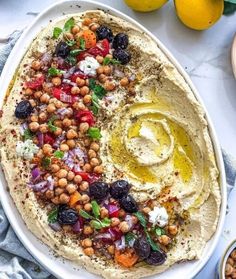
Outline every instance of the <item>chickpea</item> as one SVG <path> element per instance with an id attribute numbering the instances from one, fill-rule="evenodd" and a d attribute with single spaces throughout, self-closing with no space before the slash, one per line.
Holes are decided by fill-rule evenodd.
<path id="1" fill-rule="evenodd" d="M 85 80 L 80 78 L 81 77 L 77 77 L 76 80 L 76 82 L 77 86 L 81 87 L 85 85 Z"/>
<path id="2" fill-rule="evenodd" d="M 104 72 L 104 67 L 103 66 L 99 66 L 96 71 L 98 75 L 105 73 Z"/>
<path id="3" fill-rule="evenodd" d="M 87 132 L 89 128 L 89 124 L 86 122 L 82 123 L 80 123 L 79 127 L 79 131 L 82 133 L 86 133 Z"/>
<path id="4" fill-rule="evenodd" d="M 233 260 L 236 260 L 236 248 L 233 252 L 232 250 L 230 257 L 231 256 Z"/>
<path id="5" fill-rule="evenodd" d="M 24 95 L 29 96 L 31 96 L 33 94 L 33 90 L 29 88 L 26 88 L 24 92 Z"/>
<path id="6" fill-rule="evenodd" d="M 69 41 L 74 39 L 73 33 L 72 35 L 70 32 L 65 32 L 63 35 L 63 36 L 65 40 L 69 40 Z"/>
<path id="7" fill-rule="evenodd" d="M 236 278 L 236 270 L 234 270 L 231 275 L 231 278 L 234 279 Z"/>
<path id="8" fill-rule="evenodd" d="M 32 132 L 36 132 L 39 128 L 40 126 L 38 122 L 32 122 L 29 124 L 29 128 Z"/>
<path id="9" fill-rule="evenodd" d="M 53 85 L 57 86 L 61 85 L 62 82 L 60 77 L 53 77 L 52 80 Z"/>
<path id="10" fill-rule="evenodd" d="M 80 27 L 77 25 L 76 25 L 72 27 L 71 32 L 73 35 L 74 35 L 80 32 Z"/>
<path id="11" fill-rule="evenodd" d="M 40 69 L 42 65 L 43 64 L 39 61 L 37 60 L 33 60 L 35 61 L 32 61 L 31 66 L 31 68 L 37 71 L 40 70 Z"/>
<path id="12" fill-rule="evenodd" d="M 37 91 L 34 93 L 34 97 L 37 99 L 39 99 L 42 95 L 43 93 L 41 91 Z M 30 90 L 32 91 L 31 88 Z M 26 88 L 26 90 L 27 90 L 27 89 Z"/>
<path id="13" fill-rule="evenodd" d="M 234 265 L 234 261 L 230 256 L 227 260 L 227 263 L 231 265 L 232 267 Z"/>
<path id="14" fill-rule="evenodd" d="M 102 64 L 104 59 L 102 56 L 98 55 L 97 57 L 96 55 L 96 61 L 97 59 L 98 63 Z"/>
<path id="15" fill-rule="evenodd" d="M 89 92 L 89 90 L 88 86 L 82 86 L 80 89 L 80 95 L 84 96 L 88 94 Z"/>
<path id="16" fill-rule="evenodd" d="M 83 204 L 85 204 L 89 202 L 90 201 L 90 197 L 86 194 L 84 194 L 81 196 L 81 200 Z"/>
<path id="17" fill-rule="evenodd" d="M 76 145 L 75 141 L 72 139 L 68 140 L 67 139 L 66 143 L 69 147 L 69 148 L 73 149 Z"/>
<path id="18" fill-rule="evenodd" d="M 50 96 L 48 94 L 44 93 L 40 98 L 40 101 L 43 103 L 48 103 L 50 99 Z"/>
<path id="19" fill-rule="evenodd" d="M 120 223 L 120 222 L 119 218 L 113 217 L 111 219 L 111 226 L 114 227 L 119 225 Z"/>
<path id="20" fill-rule="evenodd" d="M 58 172 L 60 168 L 57 164 L 52 164 L 51 167 L 51 171 L 54 173 Z"/>
<path id="21" fill-rule="evenodd" d="M 107 53 L 106 58 L 112 59 L 113 58 L 112 54 L 108 54 Z"/>
<path id="22" fill-rule="evenodd" d="M 63 192 L 64 194 L 64 189 L 62 188 L 58 188 L 58 186 L 55 190 L 55 195 L 58 196 L 60 196 Z"/>
<path id="23" fill-rule="evenodd" d="M 67 144 L 63 143 L 60 145 L 60 150 L 64 152 L 69 151 L 69 146 Z"/>
<path id="24" fill-rule="evenodd" d="M 47 112 L 52 113 L 56 111 L 56 108 L 54 104 L 52 103 L 48 105 L 47 108 Z"/>
<path id="25" fill-rule="evenodd" d="M 79 204 L 78 203 L 75 207 L 76 211 L 78 211 L 79 212 L 82 208 L 83 210 L 83 206 Z"/>
<path id="26" fill-rule="evenodd" d="M 81 191 L 87 191 L 89 186 L 89 183 L 86 181 L 82 181 L 79 187 Z"/>
<path id="27" fill-rule="evenodd" d="M 67 204 L 70 200 L 70 199 L 69 195 L 68 195 L 64 193 L 62 193 L 59 197 L 59 201 L 63 204 Z"/>
<path id="28" fill-rule="evenodd" d="M 228 276 L 232 274 L 234 270 L 233 266 L 229 265 L 231 264 L 226 264 L 225 269 L 225 275 Z"/>
<path id="29" fill-rule="evenodd" d="M 39 115 L 39 120 L 42 121 L 46 121 L 48 117 L 47 113 L 43 112 L 42 111 Z"/>
<path id="30" fill-rule="evenodd" d="M 96 158 L 92 158 L 90 162 L 90 165 L 93 167 L 95 167 L 99 165 L 100 163 L 98 159 Z"/>
<path id="31" fill-rule="evenodd" d="M 58 179 L 59 178 L 63 178 L 67 177 L 68 172 L 66 172 L 68 171 L 64 169 L 60 169 L 57 174 Z"/>
<path id="32" fill-rule="evenodd" d="M 106 81 L 104 85 L 105 90 L 109 91 L 113 91 L 114 90 L 116 86 L 115 82 L 111 81 Z"/>
<path id="33" fill-rule="evenodd" d="M 76 86 L 73 86 L 71 89 L 71 94 L 74 95 L 78 95 L 80 92 L 80 88 Z"/>
<path id="34" fill-rule="evenodd" d="M 62 122 L 63 126 L 67 127 L 71 126 L 71 120 L 67 118 L 64 118 Z"/>
<path id="35" fill-rule="evenodd" d="M 66 187 L 67 183 L 67 179 L 65 178 L 60 178 L 58 181 L 58 186 L 61 187 Z"/>
<path id="36" fill-rule="evenodd" d="M 92 240 L 89 238 L 85 238 L 85 239 L 81 241 L 82 248 L 83 247 L 91 247 L 92 245 Z"/>
<path id="37" fill-rule="evenodd" d="M 101 207 L 100 211 L 100 215 L 102 219 L 109 216 L 109 212 L 108 211 L 105 207 Z"/>
<path id="38" fill-rule="evenodd" d="M 83 25 L 88 26 L 92 23 L 92 20 L 89 18 L 84 18 L 83 23 Z"/>
<path id="39" fill-rule="evenodd" d="M 45 193 L 47 199 L 52 199 L 54 196 L 54 191 L 50 190 L 47 190 Z"/>
<path id="40" fill-rule="evenodd" d="M 84 146 L 88 147 L 88 145 L 89 147 L 91 143 L 91 139 L 90 138 L 86 138 L 85 140 L 84 138 Z"/>
<path id="41" fill-rule="evenodd" d="M 110 66 L 107 65 L 103 67 L 103 73 L 106 75 L 110 75 L 112 71 Z"/>
<path id="42" fill-rule="evenodd" d="M 122 218 L 126 215 L 126 214 L 125 210 L 121 209 L 119 211 L 119 217 Z"/>
<path id="43" fill-rule="evenodd" d="M 110 247 L 109 245 L 107 249 L 109 253 L 109 254 L 113 255 L 115 252 L 115 246 L 114 245 L 110 245 Z"/>
<path id="44" fill-rule="evenodd" d="M 62 128 L 58 127 L 57 128 L 55 132 L 54 130 L 54 134 L 57 136 L 60 136 L 62 133 Z"/>
<path id="45" fill-rule="evenodd" d="M 57 100 L 54 102 L 54 103 L 57 109 L 62 108 L 63 107 L 63 103 L 61 101 Z"/>
<path id="46" fill-rule="evenodd" d="M 82 182 L 82 177 L 79 175 L 75 175 L 74 180 L 74 182 L 78 184 Z"/>
<path id="47" fill-rule="evenodd" d="M 83 170 L 86 172 L 90 172 L 92 169 L 91 165 L 88 163 L 87 163 L 83 166 Z"/>
<path id="48" fill-rule="evenodd" d="M 48 93 L 51 93 L 52 88 L 52 84 L 50 83 L 45 83 L 47 82 L 43 83 L 43 85 L 42 86 L 44 91 Z"/>
<path id="49" fill-rule="evenodd" d="M 93 232 L 93 228 L 91 226 L 87 225 L 85 225 L 83 229 L 83 233 L 86 235 L 92 234 Z"/>
<path id="50" fill-rule="evenodd" d="M 31 99 L 29 101 L 32 107 L 35 107 L 36 105 L 36 104 L 35 100 Z"/>
<path id="51" fill-rule="evenodd" d="M 127 77 L 125 77 L 120 80 L 120 85 L 124 87 L 128 85 L 129 83 L 129 81 Z"/>
<path id="52" fill-rule="evenodd" d="M 56 205 L 57 205 L 61 202 L 59 202 L 59 197 L 57 196 L 52 199 L 50 200 Z"/>
<path id="53" fill-rule="evenodd" d="M 98 78 L 101 83 L 105 83 L 107 79 L 107 76 L 104 74 L 100 74 L 98 77 Z"/>
<path id="54" fill-rule="evenodd" d="M 78 135 L 76 131 L 72 129 L 70 129 L 68 130 L 66 135 L 68 139 L 73 139 L 78 137 Z"/>
<path id="55" fill-rule="evenodd" d="M 41 124 L 39 128 L 39 131 L 42 133 L 47 133 L 48 132 L 48 128 L 47 124 Z"/>
<path id="56" fill-rule="evenodd" d="M 88 247 L 83 250 L 85 255 L 90 256 L 92 256 L 94 253 L 94 249 L 92 247 Z"/>
<path id="57" fill-rule="evenodd" d="M 89 158 L 96 158 L 97 155 L 95 151 L 91 149 L 88 151 L 88 154 Z"/>
<path id="58" fill-rule="evenodd" d="M 171 242 L 171 238 L 166 235 L 162 235 L 158 237 L 158 241 L 165 246 L 169 244 Z"/>
<path id="59" fill-rule="evenodd" d="M 175 225 L 170 225 L 169 227 L 168 225 L 168 230 L 171 235 L 176 235 L 178 232 L 178 227 Z"/>
<path id="60" fill-rule="evenodd" d="M 90 146 L 90 149 L 94 150 L 96 153 L 100 148 L 100 147 L 98 143 L 94 142 L 92 142 Z"/>
<path id="61" fill-rule="evenodd" d="M 44 154 L 46 155 L 50 155 L 52 153 L 53 149 L 50 144 L 44 144 L 42 148 Z"/>
<path id="62" fill-rule="evenodd" d="M 72 106 L 74 109 L 79 110 L 85 110 L 86 107 L 85 106 L 82 102 L 75 102 Z"/>
<path id="63" fill-rule="evenodd" d="M 84 206 L 84 210 L 89 212 L 90 211 L 92 210 L 92 206 L 91 203 L 86 203 Z"/>
<path id="64" fill-rule="evenodd" d="M 103 167 L 100 165 L 98 167 L 97 165 L 94 169 L 94 172 L 98 174 L 102 174 L 104 171 Z"/>
<path id="65" fill-rule="evenodd" d="M 94 32 L 98 29 L 100 25 L 96 23 L 94 23 L 90 26 L 90 30 Z"/>
<path id="66" fill-rule="evenodd" d="M 75 176 L 74 172 L 70 171 L 68 171 L 67 178 L 70 182 L 71 181 L 73 180 Z"/>
<path id="67" fill-rule="evenodd" d="M 84 105 L 85 104 L 90 104 L 92 102 L 92 98 L 91 95 L 85 95 L 83 98 Z"/>
<path id="68" fill-rule="evenodd" d="M 127 233 L 129 230 L 129 226 L 127 222 L 126 221 L 122 221 L 119 226 L 119 228 L 123 233 Z"/>
<path id="69" fill-rule="evenodd" d="M 146 214 L 148 214 L 151 210 L 151 208 L 147 207 L 145 207 L 141 210 Z"/>
<path id="70" fill-rule="evenodd" d="M 69 194 L 73 194 L 77 189 L 76 185 L 72 184 L 68 184 L 66 188 L 66 189 Z"/>

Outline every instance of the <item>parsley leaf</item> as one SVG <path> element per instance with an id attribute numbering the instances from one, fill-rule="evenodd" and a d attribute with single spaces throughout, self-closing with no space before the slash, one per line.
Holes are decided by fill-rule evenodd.
<path id="1" fill-rule="evenodd" d="M 59 150 L 58 150 L 54 152 L 54 157 L 61 159 L 63 158 L 64 154 L 64 152 Z"/>
<path id="2" fill-rule="evenodd" d="M 103 61 L 103 65 L 114 64 L 112 65 L 121 64 L 121 62 L 115 59 L 110 59 L 112 58 L 105 57 Z"/>
<path id="3" fill-rule="evenodd" d="M 24 141 L 30 139 L 32 139 L 34 135 L 29 129 L 25 129 L 23 136 Z"/>
<path id="4" fill-rule="evenodd" d="M 79 49 L 75 49 L 70 51 L 70 56 L 76 56 L 84 50 Z"/>
<path id="5" fill-rule="evenodd" d="M 75 57 L 70 55 L 69 54 L 65 60 L 67 63 L 73 66 L 77 63 L 77 61 Z"/>
<path id="6" fill-rule="evenodd" d="M 64 71 L 58 69 L 53 67 L 52 67 L 48 69 L 48 76 L 56 76 L 63 73 Z"/>
<path id="7" fill-rule="evenodd" d="M 45 157 L 43 158 L 41 163 L 44 168 L 46 169 L 50 166 L 51 162 L 51 159 L 49 157 Z"/>
<path id="8" fill-rule="evenodd" d="M 63 31 L 61 28 L 57 27 L 55 27 L 53 31 L 53 38 L 56 39 L 58 38 Z"/>
<path id="9" fill-rule="evenodd" d="M 111 223 L 111 220 L 107 218 L 102 219 L 104 220 L 100 220 L 96 219 L 91 221 L 90 224 L 94 229 L 99 229 L 97 230 L 107 227 L 109 227 Z"/>
<path id="10" fill-rule="evenodd" d="M 57 115 L 56 117 L 55 115 L 51 117 L 48 122 L 48 127 L 51 132 L 55 132 L 57 129 L 57 128 L 54 124 L 53 126 L 53 122 L 57 119 Z"/>
<path id="11" fill-rule="evenodd" d="M 92 216 L 85 211 L 81 209 L 79 211 L 79 215 L 86 219 L 93 219 L 93 216 Z"/>
<path id="12" fill-rule="evenodd" d="M 100 207 L 96 201 L 94 199 L 91 203 L 92 207 L 92 211 L 95 217 L 98 218 L 100 215 Z"/>
<path id="13" fill-rule="evenodd" d="M 138 212 L 134 213 L 134 214 L 138 219 L 141 225 L 142 225 L 145 229 L 147 225 L 147 221 L 144 215 L 142 214 L 144 213 Z"/>
<path id="14" fill-rule="evenodd" d="M 55 208 L 49 212 L 48 217 L 48 223 L 55 223 L 57 221 L 58 213 L 58 207 Z"/>
<path id="15" fill-rule="evenodd" d="M 79 40 L 80 44 L 80 48 L 83 50 L 85 50 L 85 48 L 86 44 L 85 39 L 80 37 Z"/>
<path id="16" fill-rule="evenodd" d="M 133 243 L 137 237 L 134 233 L 130 232 L 128 232 L 125 236 L 125 241 L 126 245 L 131 245 L 131 243 Z"/>
<path id="17" fill-rule="evenodd" d="M 74 40 L 66 40 L 66 44 L 69 46 L 74 46 L 76 43 L 76 41 Z"/>
<path id="18" fill-rule="evenodd" d="M 160 250 L 159 245 L 155 243 L 152 239 L 150 235 L 145 228 L 145 232 L 146 234 L 147 240 L 154 251 L 159 251 Z"/>
<path id="19" fill-rule="evenodd" d="M 63 30 L 66 32 L 70 32 L 72 27 L 74 27 L 75 23 L 75 21 L 73 17 L 72 17 L 65 22 Z"/>
<path id="20" fill-rule="evenodd" d="M 102 136 L 100 132 L 100 129 L 96 127 L 90 127 L 88 130 L 88 136 L 94 139 L 100 139 Z"/>
<path id="21" fill-rule="evenodd" d="M 91 78 L 89 80 L 89 87 L 92 91 L 96 85 L 96 83 L 95 79 Z"/>

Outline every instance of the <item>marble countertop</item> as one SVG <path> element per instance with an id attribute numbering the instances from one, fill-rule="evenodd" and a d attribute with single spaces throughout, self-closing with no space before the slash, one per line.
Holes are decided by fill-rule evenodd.
<path id="1" fill-rule="evenodd" d="M 236 32 L 236 13 L 229 17 L 223 16 L 220 21 L 209 30 L 202 32 L 191 30 L 180 23 L 175 14 L 172 1 L 171 1 L 160 10 L 146 14 L 138 13 L 131 10 L 124 4 L 122 0 L 96 0 L 109 5 L 127 14 L 142 24 L 160 39 L 173 54 L 189 74 L 198 90 L 212 119 L 214 125 L 221 145 L 225 150 L 236 158 L 236 81 L 233 75 L 230 60 L 230 50 L 233 39 Z M 57 0 L 37 0 L 33 1 L 27 0 L 22 1 L 12 0 L 5 1 L 0 0 L 0 48 L 3 40 L 13 31 L 22 29 L 30 23 L 37 13 L 56 1 Z M 215 275 L 215 266 L 226 245 L 236 238 L 235 223 L 233 212 L 236 212 L 236 189 L 234 189 L 230 195 L 229 204 L 229 212 L 227 216 L 223 234 L 213 256 L 205 267 L 195 279 L 203 279 L 201 278 L 213 279 Z"/>

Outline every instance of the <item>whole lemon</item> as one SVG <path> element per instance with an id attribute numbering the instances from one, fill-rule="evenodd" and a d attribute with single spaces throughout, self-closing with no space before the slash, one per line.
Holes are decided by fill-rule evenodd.
<path id="1" fill-rule="evenodd" d="M 216 23 L 220 18 L 223 12 L 224 6 L 224 0 L 175 0 L 175 6 L 177 14 L 179 18 L 184 24 L 190 28 L 197 30 L 203 30 L 207 29 Z"/>
<path id="2" fill-rule="evenodd" d="M 124 0 L 127 5 L 131 8 L 136 11 L 143 12 L 147 12 L 152 11 L 158 9 L 164 5 L 168 0 Z"/>

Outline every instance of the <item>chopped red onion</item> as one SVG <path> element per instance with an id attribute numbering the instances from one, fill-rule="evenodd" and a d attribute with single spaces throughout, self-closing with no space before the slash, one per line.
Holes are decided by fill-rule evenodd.
<path id="1" fill-rule="evenodd" d="M 72 80 L 67 79 L 63 79 L 63 83 L 64 83 L 68 84 L 72 86 L 76 86 L 77 84 L 76 83 L 71 81 Z"/>
<path id="2" fill-rule="evenodd" d="M 41 177 L 42 173 L 40 169 L 36 167 L 37 168 L 34 168 L 31 172 L 32 178 L 34 183 L 38 181 L 39 181 L 39 180 Z"/>
<path id="3" fill-rule="evenodd" d="M 43 110 L 47 108 L 47 105 L 45 104 L 43 104 L 37 107 L 41 110 Z"/>
<path id="4" fill-rule="evenodd" d="M 100 233 L 102 234 L 98 234 L 93 238 L 98 239 L 112 239 L 112 237 L 110 233 Z"/>
<path id="5" fill-rule="evenodd" d="M 80 232 L 82 228 L 81 227 L 80 220 L 78 220 L 72 227 L 73 231 L 79 233 Z"/>
<path id="6" fill-rule="evenodd" d="M 48 188 L 47 184 L 49 183 L 46 181 L 42 181 L 36 184 L 28 183 L 28 185 L 33 191 L 40 192 L 45 192 Z"/>
<path id="7" fill-rule="evenodd" d="M 74 165 L 74 170 L 75 172 L 79 172 L 82 171 L 82 170 L 79 164 L 75 164 L 77 165 Z"/>
<path id="8" fill-rule="evenodd" d="M 113 204 L 109 203 L 111 204 L 108 204 L 107 209 L 108 209 L 109 217 L 118 217 L 119 213 L 119 207 L 117 205 Z"/>
<path id="9" fill-rule="evenodd" d="M 53 190 L 54 188 L 54 178 L 53 180 L 52 176 L 49 176 L 47 179 L 48 185 L 47 185 L 49 190 Z"/>
<path id="10" fill-rule="evenodd" d="M 60 95 L 60 99 L 62 102 L 71 103 L 72 101 L 72 97 L 69 95 L 62 93 Z"/>
<path id="11" fill-rule="evenodd" d="M 71 67 L 68 71 L 67 71 L 63 73 L 63 77 L 66 79 L 67 79 L 75 72 L 76 68 L 76 66 Z"/>
<path id="12" fill-rule="evenodd" d="M 67 108 L 59 108 L 57 111 L 58 114 L 63 117 L 64 115 L 65 117 L 65 115 L 70 113 L 70 110 Z"/>
<path id="13" fill-rule="evenodd" d="M 79 159 L 83 159 L 87 160 L 87 156 L 83 150 L 80 148 L 78 147 L 74 149 L 74 153 Z"/>
<path id="14" fill-rule="evenodd" d="M 119 250 L 125 249 L 125 239 L 124 234 L 119 241 L 118 239 L 115 243 L 116 249 Z"/>
<path id="15" fill-rule="evenodd" d="M 20 125 L 20 134 L 23 135 L 24 135 L 25 130 L 29 127 L 28 126 L 27 122 L 24 122 L 24 123 Z"/>
<path id="16" fill-rule="evenodd" d="M 123 234 L 118 227 L 115 227 L 111 228 L 111 227 L 107 229 L 107 232 L 109 232 L 111 236 L 114 241 L 119 240 L 122 236 Z"/>
<path id="17" fill-rule="evenodd" d="M 62 229 L 61 225 L 57 222 L 53 223 L 49 223 L 49 225 L 55 232 L 56 230 L 56 232 L 61 230 Z"/>
<path id="18" fill-rule="evenodd" d="M 116 77 L 120 77 L 121 78 L 125 76 L 124 72 L 120 71 L 118 68 L 114 67 L 114 70 L 113 75 Z"/>
<path id="19" fill-rule="evenodd" d="M 46 54 L 45 52 L 41 58 L 41 62 L 46 65 L 47 65 L 51 62 L 52 58 L 52 55 L 50 53 L 46 52 Z"/>
<path id="20" fill-rule="evenodd" d="M 129 78 L 130 81 L 134 81 L 136 79 L 136 75 L 135 74 L 131 74 L 131 76 Z"/>
<path id="21" fill-rule="evenodd" d="M 57 62 L 59 66 L 63 66 L 65 61 L 63 58 L 59 57 L 57 57 Z"/>
<path id="22" fill-rule="evenodd" d="M 132 218 L 132 216 L 127 214 L 125 218 L 125 220 L 128 224 L 130 230 L 132 228 L 134 224 Z"/>
<path id="23" fill-rule="evenodd" d="M 40 132 L 37 133 L 38 145 L 40 147 L 42 147 L 44 143 L 44 134 Z"/>

